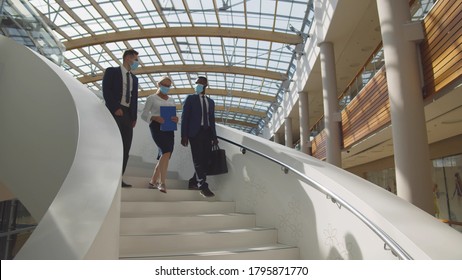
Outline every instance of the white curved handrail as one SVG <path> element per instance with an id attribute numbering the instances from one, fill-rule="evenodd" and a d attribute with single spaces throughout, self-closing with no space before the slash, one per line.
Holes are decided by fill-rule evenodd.
<path id="1" fill-rule="evenodd" d="M 7 189 L 22 202 L 37 222 L 38 226 L 17 255 L 15 259 L 111 259 L 118 258 L 118 238 L 120 198 L 120 180 L 122 156 L 122 147 L 119 130 L 104 105 L 89 89 L 58 67 L 41 56 L 8 38 L 0 36 L 0 127 L 2 132 L 0 150 L 0 187 Z"/>

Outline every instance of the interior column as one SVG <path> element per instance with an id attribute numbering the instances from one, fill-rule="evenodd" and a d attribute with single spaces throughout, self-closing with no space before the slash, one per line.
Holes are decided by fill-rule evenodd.
<path id="1" fill-rule="evenodd" d="M 341 168 L 341 148 L 340 129 L 338 117 L 337 87 L 335 65 L 335 60 L 333 44 L 330 42 L 322 42 L 318 45 L 320 48 L 321 68 L 324 104 L 324 120 L 327 143 L 326 144 L 326 161 Z"/>
<path id="2" fill-rule="evenodd" d="M 419 33 L 421 29 L 420 23 L 412 23 L 408 1 L 397 1 L 377 0 L 377 4 L 384 49 L 384 53 L 390 104 L 396 175 L 397 195 L 410 202 L 429 213 L 433 213 L 431 168 L 424 110 L 423 97 L 421 87 L 417 46 L 415 40 L 419 39 Z"/>

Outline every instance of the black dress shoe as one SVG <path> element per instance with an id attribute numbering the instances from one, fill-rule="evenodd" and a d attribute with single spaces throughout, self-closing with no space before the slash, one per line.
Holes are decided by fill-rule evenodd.
<path id="1" fill-rule="evenodd" d="M 200 189 L 200 194 L 205 197 L 209 198 L 210 197 L 214 197 L 215 195 L 210 189 L 206 188 L 207 189 Z"/>
<path id="2" fill-rule="evenodd" d="M 194 176 L 193 178 L 189 179 L 188 185 L 188 189 L 191 190 L 199 190 L 199 187 L 197 185 L 197 181 Z"/>
<path id="3" fill-rule="evenodd" d="M 122 187 L 127 188 L 128 187 L 132 187 L 132 185 L 130 184 L 128 184 L 123 181 L 122 182 Z"/>
<path id="4" fill-rule="evenodd" d="M 207 183 L 205 182 L 200 186 L 199 191 L 200 189 L 200 194 L 203 196 L 208 198 L 209 197 L 214 197 L 215 195 L 209 188 Z"/>

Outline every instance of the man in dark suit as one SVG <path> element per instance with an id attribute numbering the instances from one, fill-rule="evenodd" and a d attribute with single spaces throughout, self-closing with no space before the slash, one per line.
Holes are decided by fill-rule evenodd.
<path id="1" fill-rule="evenodd" d="M 196 81 L 195 94 L 188 95 L 184 102 L 181 120 L 181 144 L 186 147 L 189 141 L 191 145 L 191 150 L 195 171 L 195 175 L 189 180 L 190 189 L 199 189 L 201 194 L 206 197 L 213 197 L 214 193 L 209 188 L 206 178 L 207 167 L 209 160 L 212 145 L 218 143 L 215 126 L 215 104 L 213 100 L 205 95 L 205 90 L 208 85 L 207 78 L 200 76 Z"/>
<path id="2" fill-rule="evenodd" d="M 138 52 L 132 49 L 124 52 L 123 57 L 123 65 L 119 67 L 110 67 L 105 70 L 103 81 L 103 94 L 106 106 L 109 110 L 117 123 L 121 134 L 123 145 L 123 164 L 122 175 L 124 174 L 128 160 L 131 145 L 133 136 L 133 128 L 135 127 L 137 118 L 138 79 L 131 71 L 135 70 L 138 66 Z M 131 187 L 131 185 L 122 181 L 122 187 Z"/>

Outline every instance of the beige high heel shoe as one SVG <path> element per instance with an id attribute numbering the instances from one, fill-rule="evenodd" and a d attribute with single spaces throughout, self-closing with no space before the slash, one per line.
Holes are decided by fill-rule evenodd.
<path id="1" fill-rule="evenodd" d="M 158 184 L 157 187 L 160 192 L 167 193 L 166 186 L 165 184 Z"/>
<path id="2" fill-rule="evenodd" d="M 154 183 L 149 182 L 148 184 L 149 184 L 148 188 L 151 189 L 157 189 L 159 184 L 158 182 L 157 184 L 157 182 L 153 184 Z"/>

